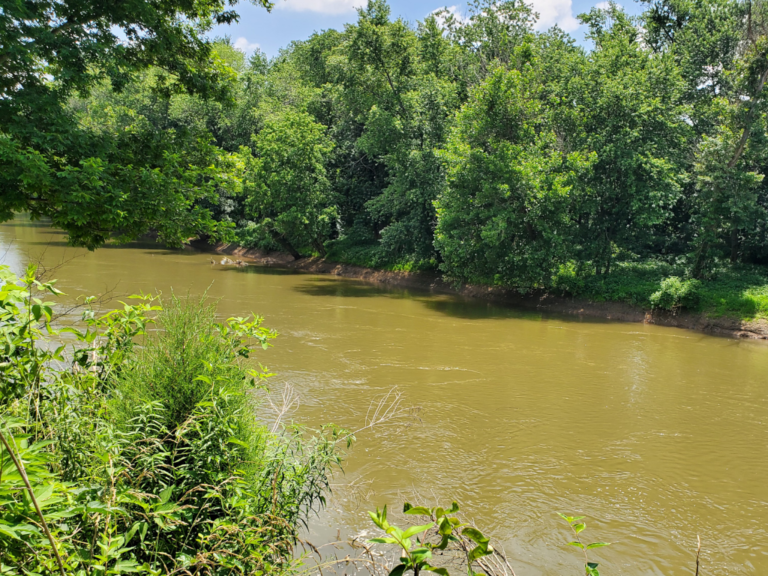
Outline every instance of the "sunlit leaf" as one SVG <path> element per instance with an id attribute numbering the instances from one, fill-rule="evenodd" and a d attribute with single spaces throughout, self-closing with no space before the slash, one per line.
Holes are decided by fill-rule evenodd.
<path id="1" fill-rule="evenodd" d="M 414 526 L 409 528 L 403 533 L 402 538 L 409 538 L 415 535 L 426 531 L 430 529 L 435 525 L 432 522 L 431 523 L 419 526 Z"/>

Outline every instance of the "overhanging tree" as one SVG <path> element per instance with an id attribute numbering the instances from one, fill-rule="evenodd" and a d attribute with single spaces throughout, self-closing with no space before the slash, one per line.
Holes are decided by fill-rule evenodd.
<path id="1" fill-rule="evenodd" d="M 215 186 L 214 152 L 203 139 L 196 144 L 201 149 L 197 164 L 175 153 L 172 134 L 163 142 L 152 142 L 148 153 L 143 144 L 158 134 L 140 129 L 119 139 L 82 125 L 66 104 L 73 95 L 86 94 L 97 83 L 108 81 L 118 92 L 139 72 L 153 66 L 162 72 L 156 88 L 160 97 L 185 91 L 208 98 L 227 99 L 231 69 L 215 55 L 211 44 L 203 36 L 213 25 L 234 22 L 238 16 L 231 8 L 237 0 L 184 0 L 105 2 L 97 0 L 20 0 L 3 2 L 0 18 L 0 220 L 10 219 L 14 212 L 27 211 L 34 217 L 50 217 L 53 223 L 67 231 L 73 244 L 95 248 L 116 232 L 125 240 L 154 228 L 166 242 L 177 244 L 192 234 L 218 234 L 222 229 L 196 202 L 210 194 Z M 269 8 L 267 0 L 252 0 Z"/>

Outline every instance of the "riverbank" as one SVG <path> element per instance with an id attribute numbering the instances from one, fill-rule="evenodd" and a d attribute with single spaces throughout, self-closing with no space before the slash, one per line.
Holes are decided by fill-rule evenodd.
<path id="1" fill-rule="evenodd" d="M 212 248 L 215 252 L 226 255 L 254 264 L 292 269 L 318 274 L 326 274 L 361 280 L 372 283 L 407 289 L 425 290 L 437 293 L 452 294 L 470 298 L 477 298 L 509 305 L 551 313 L 627 322 L 636 322 L 688 329 L 726 337 L 768 340 L 768 320 L 760 318 L 745 320 L 726 315 L 712 316 L 705 313 L 678 311 L 653 310 L 623 302 L 610 301 L 600 302 L 583 298 L 566 297 L 545 293 L 522 294 L 505 288 L 463 284 L 458 287 L 444 280 L 438 272 L 410 272 L 379 270 L 360 266 L 329 261 L 315 257 L 296 259 L 286 253 L 249 249 L 229 244 L 219 244 Z M 210 246 L 193 242 L 193 247 L 205 250 L 212 250 Z"/>

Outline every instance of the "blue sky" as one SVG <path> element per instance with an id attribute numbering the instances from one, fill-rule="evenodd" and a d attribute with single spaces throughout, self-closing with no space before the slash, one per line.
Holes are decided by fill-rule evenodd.
<path id="1" fill-rule="evenodd" d="M 246 1 L 240 1 L 236 9 L 240 15 L 240 21 L 236 24 L 216 27 L 211 36 L 229 35 L 238 47 L 249 53 L 258 48 L 271 57 L 275 55 L 292 41 L 306 39 L 315 31 L 333 28 L 341 30 L 345 24 L 356 21 L 356 7 L 364 5 L 367 0 L 275 0 L 275 6 L 271 13 Z M 596 4 L 608 4 L 597 0 L 533 0 L 534 9 L 541 14 L 539 27 L 545 29 L 556 23 L 579 41 L 583 41 L 584 32 L 575 18 L 577 14 L 587 11 Z M 389 0 L 393 15 L 402 17 L 411 22 L 421 20 L 433 10 L 447 6 L 438 0 Z M 634 14 L 640 12 L 640 5 L 629 0 L 622 3 L 627 11 Z M 446 5 L 462 14 L 466 13 L 466 3 L 453 1 Z"/>

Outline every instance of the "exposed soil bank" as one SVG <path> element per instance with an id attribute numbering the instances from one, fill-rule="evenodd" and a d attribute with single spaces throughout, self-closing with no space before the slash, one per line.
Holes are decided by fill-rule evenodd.
<path id="1" fill-rule="evenodd" d="M 545 312 L 629 322 L 637 322 L 689 329 L 734 338 L 768 339 L 768 320 L 745 321 L 726 317 L 712 318 L 703 314 L 682 312 L 674 314 L 666 311 L 648 311 L 626 303 L 614 302 L 594 302 L 584 299 L 562 297 L 543 293 L 522 295 L 512 290 L 478 285 L 463 285 L 458 288 L 444 281 L 439 274 L 423 272 L 397 272 L 372 269 L 354 265 L 331 262 L 318 258 L 303 258 L 295 261 L 290 255 L 279 252 L 267 252 L 255 249 L 247 249 L 234 245 L 219 244 L 213 248 L 216 252 L 234 257 L 248 263 L 294 269 L 319 274 L 330 274 L 384 285 L 478 298 Z M 193 247 L 210 251 L 210 246 L 195 242 Z"/>

